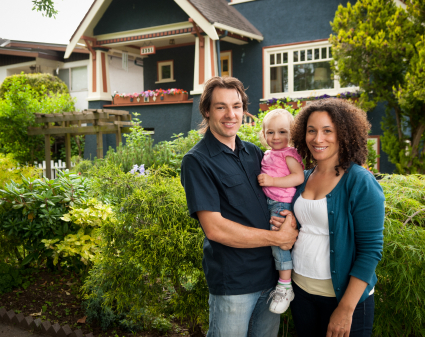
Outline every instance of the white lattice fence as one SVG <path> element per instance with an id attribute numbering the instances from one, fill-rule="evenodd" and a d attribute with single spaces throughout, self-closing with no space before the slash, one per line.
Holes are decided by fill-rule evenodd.
<path id="1" fill-rule="evenodd" d="M 57 162 L 53 162 L 55 161 L 51 160 L 51 175 L 52 179 L 55 179 L 57 177 L 57 173 L 60 169 L 61 171 L 66 169 L 66 163 L 60 160 Z M 44 176 L 46 176 L 46 163 L 44 160 L 42 163 L 34 162 L 34 166 L 39 168 L 42 169 L 43 175 Z M 73 167 L 76 165 L 73 163 L 71 163 L 71 167 Z"/>

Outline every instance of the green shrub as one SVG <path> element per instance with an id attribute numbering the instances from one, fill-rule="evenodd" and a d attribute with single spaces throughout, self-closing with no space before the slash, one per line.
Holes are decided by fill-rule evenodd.
<path id="1" fill-rule="evenodd" d="M 74 111 L 74 100 L 66 93 L 62 94 L 60 93 L 47 95 L 45 89 L 38 91 L 34 90 L 27 82 L 26 77 L 13 76 L 1 86 L 5 89 L 4 98 L 0 98 L 0 152 L 7 154 L 12 153 L 17 161 L 24 163 L 33 163 L 35 160 L 41 162 L 44 158 L 44 136 L 40 135 L 34 136 L 28 136 L 28 127 L 35 126 L 35 113 L 57 113 L 61 112 Z"/>
<path id="2" fill-rule="evenodd" d="M 16 267 L 12 267 L 11 265 L 1 262 L 0 263 L 0 295 L 4 293 L 10 292 L 12 289 L 22 284 L 22 279 L 20 275 L 19 271 Z"/>
<path id="3" fill-rule="evenodd" d="M 378 281 L 375 291 L 375 311 L 374 336 L 425 336 L 425 285 L 423 281 L 425 277 L 425 177 L 418 175 L 403 176 L 399 175 L 385 176 L 381 181 L 386 198 L 384 242 L 383 257 L 377 268 Z"/>
<path id="4" fill-rule="evenodd" d="M 24 266 L 33 261 L 43 262 L 47 258 L 51 259 L 52 251 L 47 249 L 42 242 L 43 239 L 62 239 L 69 234 L 76 233 L 80 227 L 61 219 L 68 211 L 68 207 L 84 202 L 87 198 L 88 182 L 85 178 L 65 172 L 59 173 L 59 178 L 52 180 L 44 179 L 32 179 L 22 178 L 22 183 L 18 184 L 12 181 L 0 191 L 0 233 L 19 246 L 23 245 L 27 254 L 24 258 L 17 256 Z"/>
<path id="5" fill-rule="evenodd" d="M 12 154 L 5 155 L 0 152 L 0 187 L 3 187 L 4 185 L 12 180 L 17 183 L 22 182 L 22 176 L 28 178 L 32 178 L 39 177 L 41 173 L 41 170 L 32 166 L 19 166 L 19 163 L 14 159 Z"/>
<path id="6" fill-rule="evenodd" d="M 188 321 L 193 329 L 200 324 L 205 325 L 208 320 L 208 291 L 202 268 L 202 247 L 204 235 L 196 221 L 189 217 L 184 190 L 175 171 L 164 167 L 158 169 L 152 168 L 147 176 L 139 176 L 134 174 L 120 172 L 119 168 L 114 169 L 110 166 L 97 169 L 97 173 L 93 171 L 93 184 L 100 194 L 108 193 L 108 197 L 115 206 L 116 219 L 106 219 L 99 230 L 102 239 L 101 252 L 83 287 L 89 302 L 94 303 L 102 296 L 102 306 L 111 308 L 116 316 L 125 313 L 127 321 L 135 321 L 142 319 L 145 325 L 161 327 L 165 329 L 168 325 L 162 320 L 154 320 L 153 317 L 168 317 L 172 314 L 178 319 Z M 101 296 L 95 289 L 102 288 Z"/>
<path id="7" fill-rule="evenodd" d="M 17 80 L 22 82 L 26 82 L 34 91 L 40 94 L 48 93 L 52 92 L 54 94 L 69 94 L 68 88 L 62 80 L 57 77 L 47 73 L 27 74 L 23 73 L 19 74 L 6 77 L 3 82 L 0 86 L 0 99 L 5 97 L 5 93 L 8 89 L 11 83 Z"/>

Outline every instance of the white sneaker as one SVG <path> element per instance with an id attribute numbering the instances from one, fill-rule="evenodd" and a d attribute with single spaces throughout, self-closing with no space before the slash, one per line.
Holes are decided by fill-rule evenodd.
<path id="1" fill-rule="evenodd" d="M 281 314 L 285 312 L 288 308 L 290 303 L 294 298 L 294 293 L 292 287 L 288 289 L 287 289 L 283 286 L 277 285 L 275 289 L 271 292 L 268 300 L 272 299 L 269 308 L 270 311 L 277 314 Z"/>

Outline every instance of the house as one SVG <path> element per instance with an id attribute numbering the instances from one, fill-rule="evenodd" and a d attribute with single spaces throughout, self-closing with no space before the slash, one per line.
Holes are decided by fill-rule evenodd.
<path id="1" fill-rule="evenodd" d="M 327 39 L 332 32 L 329 22 L 333 19 L 341 0 L 313 1 L 266 0 L 158 0 L 154 2 L 145 0 L 95 0 L 91 7 L 71 38 L 65 53 L 65 58 L 71 57 L 78 45 L 84 44 L 90 52 L 88 70 L 89 83 L 88 98 L 90 108 L 124 109 L 139 113 L 144 127 L 153 130 L 155 141 L 169 140 L 171 135 L 197 128 L 200 121 L 198 106 L 203 83 L 213 76 L 233 76 L 239 78 L 246 86 L 250 101 L 249 112 L 255 115 L 259 110 L 259 104 L 267 99 L 287 97 L 294 98 L 328 95 L 335 96 L 339 93 L 357 91 L 356 87 L 342 88 L 337 79 L 332 79 L 329 64 L 333 53 Z M 110 92 L 111 73 L 105 60 L 112 50 L 123 53 L 132 53 L 143 57 L 145 90 L 176 88 L 187 90 L 190 95 L 188 100 L 173 103 L 140 101 L 118 106 L 111 101 Z M 383 106 L 367 113 L 373 127 L 371 137 L 375 139 L 378 152 L 381 156 L 379 168 L 381 172 L 392 172 L 394 167 L 388 160 L 386 154 L 380 151 L 379 137 L 381 133 L 380 122 L 384 112 Z M 86 140 L 86 156 L 93 156 L 96 152 L 94 141 Z M 115 138 L 104 136 L 104 144 L 115 147 Z M 118 92 L 125 92 L 121 87 Z"/>
<path id="2" fill-rule="evenodd" d="M 0 39 L 0 85 L 7 76 L 22 73 L 49 73 L 57 76 L 63 80 L 67 85 L 70 91 L 70 95 L 76 99 L 75 106 L 77 110 L 87 109 L 89 105 L 87 100 L 88 94 L 88 78 L 89 51 L 85 48 L 77 46 L 69 58 L 64 58 L 67 45 L 36 42 L 20 41 L 4 39 Z M 126 55 L 126 61 L 123 65 L 122 58 L 122 53 L 110 50 L 107 56 L 107 62 L 111 83 L 108 94 L 111 96 L 116 90 L 134 91 L 143 89 L 143 67 L 139 64 L 142 60 L 135 54 Z"/>

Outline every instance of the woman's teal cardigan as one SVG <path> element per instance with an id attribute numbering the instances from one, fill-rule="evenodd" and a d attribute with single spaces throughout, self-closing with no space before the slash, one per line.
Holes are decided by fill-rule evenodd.
<path id="1" fill-rule="evenodd" d="M 326 196 L 329 223 L 330 251 L 330 264 L 332 281 L 338 303 L 344 294 L 351 275 L 368 283 L 359 303 L 365 300 L 377 282 L 375 271 L 376 267 L 382 256 L 384 220 L 385 208 L 384 203 L 385 199 L 382 188 L 371 173 L 359 165 L 351 163 L 350 167 L 332 191 Z M 299 195 L 304 192 L 306 183 L 314 169 L 304 171 L 306 180 L 298 187 L 292 203 L 293 206 Z M 299 229 L 301 224 L 297 223 Z"/>

